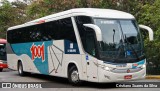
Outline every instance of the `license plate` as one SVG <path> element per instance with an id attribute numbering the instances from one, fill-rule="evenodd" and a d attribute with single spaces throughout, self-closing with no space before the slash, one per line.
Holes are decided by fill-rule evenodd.
<path id="1" fill-rule="evenodd" d="M 132 79 L 132 75 L 127 75 L 123 77 L 125 78 L 123 79 Z"/>

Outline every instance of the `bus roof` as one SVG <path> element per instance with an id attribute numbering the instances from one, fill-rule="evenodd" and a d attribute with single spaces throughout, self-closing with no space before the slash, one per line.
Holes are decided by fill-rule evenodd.
<path id="1" fill-rule="evenodd" d="M 32 21 L 16 26 L 10 27 L 8 30 L 16 29 L 19 28 L 32 25 L 39 24 L 37 23 L 43 21 L 47 22 L 55 20 L 64 18 L 68 17 L 77 16 L 89 16 L 97 18 L 102 18 L 117 19 L 134 19 L 134 16 L 128 13 L 121 11 L 109 9 L 105 9 L 91 8 L 75 8 L 77 9 L 72 9 L 65 11 L 49 15 L 50 16 L 46 16 Z"/>
<path id="2" fill-rule="evenodd" d="M 4 44 L 8 42 L 7 41 L 6 39 L 0 39 L 0 44 Z"/>

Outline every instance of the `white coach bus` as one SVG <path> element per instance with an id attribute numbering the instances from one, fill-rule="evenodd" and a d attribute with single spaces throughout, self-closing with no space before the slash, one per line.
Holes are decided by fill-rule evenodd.
<path id="1" fill-rule="evenodd" d="M 153 33 L 152 29 L 146 26 L 142 25 L 138 26 L 136 22 L 135 17 L 131 14 L 120 11 L 108 9 L 82 8 L 77 8 L 54 14 L 31 21 L 18 26 L 10 27 L 7 31 L 7 42 L 8 40 L 7 49 L 7 56 L 9 69 L 18 70 L 19 75 L 23 75 L 27 72 L 37 73 L 42 74 L 51 75 L 55 76 L 68 78 L 71 83 L 76 84 L 80 83 L 82 81 L 98 82 L 102 83 L 107 82 L 116 82 L 118 81 L 143 79 L 146 74 L 146 59 L 144 54 L 144 50 L 143 41 L 139 29 L 139 27 L 149 32 L 149 36 L 150 40 L 153 40 Z"/>

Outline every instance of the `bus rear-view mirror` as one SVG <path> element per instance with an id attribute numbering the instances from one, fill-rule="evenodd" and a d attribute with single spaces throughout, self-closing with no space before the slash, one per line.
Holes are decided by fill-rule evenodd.
<path id="1" fill-rule="evenodd" d="M 152 36 L 154 36 L 153 31 L 150 27 L 143 25 L 139 25 L 140 28 L 148 31 L 149 35 L 149 40 L 152 41 L 153 41 L 154 37 Z"/>
<path id="2" fill-rule="evenodd" d="M 96 34 L 97 41 L 102 41 L 102 34 L 101 30 L 97 25 L 91 24 L 83 24 L 84 26 L 90 28 L 94 30 Z"/>

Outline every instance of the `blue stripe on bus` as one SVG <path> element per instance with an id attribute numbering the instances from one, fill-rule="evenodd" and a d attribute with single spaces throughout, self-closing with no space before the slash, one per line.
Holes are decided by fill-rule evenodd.
<path id="1" fill-rule="evenodd" d="M 22 56 L 20 55 L 24 54 L 28 55 L 33 62 L 36 67 L 41 74 L 49 74 L 48 59 L 48 52 L 47 48 L 52 45 L 53 45 L 53 41 L 43 41 L 41 42 L 31 42 L 23 43 L 11 44 L 11 46 L 14 52 L 17 56 Z M 64 45 L 61 46 L 64 46 L 65 54 L 79 54 L 79 49 L 77 43 L 72 43 L 71 41 L 65 40 L 64 41 Z M 40 49 L 43 44 L 44 46 L 44 59 L 43 61 L 43 57 L 34 57 L 34 59 L 32 58 L 33 56 L 31 49 L 32 51 L 33 49 L 32 50 L 33 46 L 37 48 L 38 48 L 38 45 Z M 27 60 L 25 61 L 29 61 L 31 60 Z M 34 50 L 36 50 L 35 48 Z"/>
<path id="2" fill-rule="evenodd" d="M 142 60 L 133 64 L 132 67 L 132 69 L 134 69 L 138 67 L 138 65 L 143 65 L 145 63 L 145 59 L 143 60 Z M 137 64 L 137 66 L 134 66 L 134 64 Z"/>
<path id="3" fill-rule="evenodd" d="M 33 61 L 34 64 L 40 73 L 45 74 L 49 74 L 48 63 L 48 49 L 47 51 L 48 46 L 51 46 L 53 42 L 54 41 L 46 41 L 42 42 L 31 42 L 25 43 L 13 44 L 11 45 L 16 55 L 19 56 L 23 54 L 26 54 L 27 55 L 32 59 L 32 57 L 31 48 L 34 43 L 35 46 L 39 46 L 37 45 L 42 46 L 40 45 L 44 44 L 44 57 L 45 55 L 44 59 L 45 58 L 43 62 L 42 61 L 42 57 L 40 58 L 38 57 L 33 59 L 35 60 L 26 60 L 27 61 Z"/>

